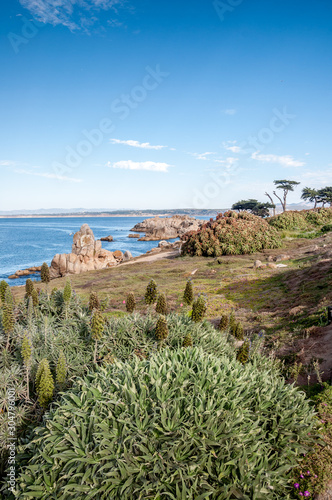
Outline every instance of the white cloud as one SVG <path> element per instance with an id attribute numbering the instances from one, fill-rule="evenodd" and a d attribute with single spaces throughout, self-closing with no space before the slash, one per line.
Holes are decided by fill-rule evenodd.
<path id="1" fill-rule="evenodd" d="M 17 169 L 13 171 L 18 174 L 31 175 L 50 179 L 54 179 L 64 181 L 74 182 L 78 183 L 82 182 L 82 179 L 72 178 L 51 173 L 32 172 L 22 169 Z"/>
<path id="2" fill-rule="evenodd" d="M 17 164 L 18 163 L 14 161 L 4 160 L 0 160 L 0 166 L 16 166 Z"/>
<path id="3" fill-rule="evenodd" d="M 228 142 L 223 142 L 223 144 L 222 144 L 224 148 L 225 149 L 232 152 L 236 154 L 241 152 L 242 151 L 241 147 L 236 145 L 236 142 L 238 141 L 226 141 Z"/>
<path id="4" fill-rule="evenodd" d="M 167 146 L 157 145 L 151 145 L 151 144 L 147 142 L 145 143 L 141 143 L 137 141 L 133 140 L 124 140 L 114 139 L 114 138 L 109 141 L 113 144 L 120 144 L 127 145 L 133 147 L 145 149 L 158 150 L 165 148 Z"/>
<path id="5" fill-rule="evenodd" d="M 131 160 L 127 160 L 125 161 L 121 161 L 113 163 L 109 162 L 107 164 L 108 167 L 113 168 L 131 170 L 142 170 L 149 171 L 162 172 L 167 173 L 170 166 L 172 166 L 166 163 L 161 163 L 149 161 L 143 162 L 135 162 Z"/>
<path id="6" fill-rule="evenodd" d="M 124 0 L 19 0 L 22 6 L 28 9 L 37 20 L 42 22 L 51 24 L 55 26 L 61 24 L 68 27 L 71 30 L 75 30 L 92 24 L 96 20 L 94 13 L 99 10 L 112 10 L 116 11 L 116 8 L 124 5 Z M 79 24 L 73 20 L 74 13 L 79 20 Z M 85 11 L 87 11 L 87 15 L 85 15 Z"/>
<path id="7" fill-rule="evenodd" d="M 294 159 L 292 156 L 288 155 L 281 156 L 270 154 L 261 154 L 258 152 L 256 152 L 251 155 L 252 159 L 260 161 L 266 163 L 277 163 L 287 168 L 288 167 L 300 167 L 305 165 L 305 163 Z"/>
<path id="8" fill-rule="evenodd" d="M 236 114 L 237 110 L 232 108 L 231 109 L 227 109 L 223 110 L 223 113 L 227 115 L 230 115 L 231 116 Z"/>
<path id="9" fill-rule="evenodd" d="M 303 181 L 307 183 L 310 183 L 313 188 L 320 188 L 332 184 L 332 168 L 325 170 L 310 171 L 303 173 L 301 177 L 302 177 Z"/>
<path id="10" fill-rule="evenodd" d="M 207 152 L 203 153 L 189 153 L 197 159 L 200 160 L 208 160 L 207 156 L 217 154 L 214 152 Z"/>

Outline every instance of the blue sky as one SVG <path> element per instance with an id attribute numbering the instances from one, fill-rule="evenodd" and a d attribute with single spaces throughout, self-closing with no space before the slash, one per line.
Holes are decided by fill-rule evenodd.
<path id="1" fill-rule="evenodd" d="M 301 185 L 289 196 L 289 202 L 299 202 L 303 186 L 318 188 L 332 184 L 331 129 L 332 101 L 332 5 L 330 0 L 311 1 L 259 0 L 197 0 L 172 2 L 168 0 L 2 0 L 0 21 L 1 65 L 0 89 L 1 109 L 1 140 L 0 161 L 1 187 L 0 210 L 83 207 L 88 208 L 224 208 L 243 198 L 267 199 L 264 191 L 273 192 L 273 179 L 290 179 L 300 181 Z"/>

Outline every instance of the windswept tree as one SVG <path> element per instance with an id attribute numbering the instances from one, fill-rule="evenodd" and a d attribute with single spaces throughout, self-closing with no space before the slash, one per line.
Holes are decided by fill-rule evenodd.
<path id="1" fill-rule="evenodd" d="M 306 200 L 304 201 L 309 201 L 312 203 L 314 203 L 314 208 L 316 208 L 317 204 L 320 200 L 319 191 L 308 187 L 305 187 L 302 191 L 301 199 Z"/>
<path id="2" fill-rule="evenodd" d="M 269 193 L 265 192 L 265 195 L 269 198 L 272 208 L 273 212 L 273 216 L 275 216 L 275 208 L 276 208 L 272 197 Z"/>
<path id="3" fill-rule="evenodd" d="M 332 186 L 328 187 L 324 187 L 318 191 L 319 203 L 320 201 L 323 205 L 324 208 L 325 204 L 329 204 L 330 208 L 332 205 Z"/>
<path id="4" fill-rule="evenodd" d="M 250 199 L 246 200 L 242 200 L 232 205 L 232 210 L 247 211 L 252 214 L 257 216 L 266 217 L 270 215 L 269 210 L 271 208 L 275 208 L 274 204 L 267 202 L 259 202 L 255 199 Z"/>
<path id="5" fill-rule="evenodd" d="M 274 180 L 274 185 L 275 183 L 276 189 L 282 190 L 283 192 L 282 198 L 277 195 L 276 191 L 273 191 L 273 193 L 279 200 L 282 206 L 283 212 L 285 212 L 286 208 L 287 196 L 290 191 L 294 191 L 295 187 L 300 184 L 300 182 L 289 180 Z"/>

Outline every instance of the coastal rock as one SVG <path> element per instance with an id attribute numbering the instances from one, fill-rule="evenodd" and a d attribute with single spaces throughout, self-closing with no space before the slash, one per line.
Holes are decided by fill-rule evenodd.
<path id="1" fill-rule="evenodd" d="M 172 244 L 167 241 L 163 240 L 159 242 L 158 247 L 161 248 L 171 248 L 172 246 Z"/>
<path id="2" fill-rule="evenodd" d="M 69 274 L 77 274 L 93 270 L 97 270 L 111 267 L 116 265 L 123 260 L 123 253 L 119 251 L 111 252 L 102 248 L 102 244 L 100 240 L 95 240 L 93 232 L 87 224 L 83 224 L 80 230 L 74 235 L 73 239 L 72 252 L 68 254 L 56 254 L 53 259 L 50 268 L 50 277 L 55 278 L 65 276 Z"/>
<path id="3" fill-rule="evenodd" d="M 131 231 L 139 233 L 140 232 L 144 232 L 145 236 L 140 238 L 139 241 L 152 241 L 172 239 L 182 236 L 189 231 L 197 231 L 204 222 L 185 215 L 184 216 L 176 215 L 168 218 L 161 218 L 157 216 L 150 219 L 147 219 L 142 222 L 135 225 L 131 230 Z"/>
<path id="4" fill-rule="evenodd" d="M 134 233 L 136 234 L 129 234 L 128 237 L 131 238 L 140 238 L 140 234 Z"/>
<path id="5" fill-rule="evenodd" d="M 100 241 L 104 241 L 111 242 L 113 241 L 113 237 L 110 235 L 105 237 L 100 238 Z"/>
<path id="6" fill-rule="evenodd" d="M 123 262 L 125 262 L 131 260 L 133 257 L 130 251 L 125 251 L 124 255 L 123 256 Z"/>

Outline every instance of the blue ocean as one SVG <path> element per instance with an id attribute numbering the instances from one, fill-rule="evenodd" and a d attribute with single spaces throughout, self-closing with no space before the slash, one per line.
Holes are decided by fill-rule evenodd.
<path id="1" fill-rule="evenodd" d="M 17 270 L 40 265 L 45 261 L 49 266 L 54 255 L 58 253 L 71 253 L 73 234 L 79 230 L 83 223 L 87 223 L 93 231 L 96 239 L 110 235 L 113 235 L 114 242 L 102 242 L 103 248 L 112 251 L 119 250 L 124 251 L 129 250 L 135 258 L 158 245 L 158 241 L 140 242 L 133 238 L 127 238 L 131 228 L 137 223 L 143 221 L 146 217 L 61 217 L 57 218 L 16 218 L 0 219 L 0 280 L 5 279 L 11 286 L 23 285 L 27 277 L 21 277 L 17 279 L 8 279 L 9 275 L 14 274 Z M 29 276 L 33 279 L 40 279 L 36 276 Z M 208 217 L 198 217 L 204 219 Z"/>

